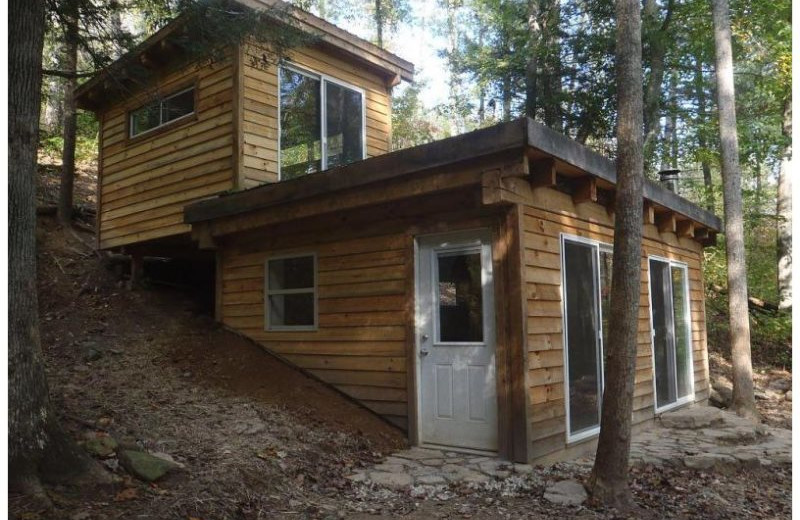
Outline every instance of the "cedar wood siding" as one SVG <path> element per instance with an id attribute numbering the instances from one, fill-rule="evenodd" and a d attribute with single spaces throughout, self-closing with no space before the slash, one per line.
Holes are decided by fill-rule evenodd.
<path id="1" fill-rule="evenodd" d="M 252 46 L 233 52 L 231 57 L 210 65 L 190 65 L 159 80 L 156 89 L 152 88 L 130 100 L 116 104 L 101 113 L 99 200 L 100 204 L 98 241 L 100 247 L 106 249 L 190 232 L 190 226 L 183 222 L 183 208 L 191 202 L 233 189 L 243 189 L 277 180 L 278 126 L 278 81 L 276 64 L 255 66 L 253 61 L 268 51 Z M 289 61 L 302 68 L 321 73 L 365 90 L 367 153 L 369 157 L 387 153 L 390 149 L 391 114 L 389 88 L 379 76 L 314 47 L 290 50 Z M 165 96 L 196 84 L 195 115 L 170 127 L 131 138 L 128 134 L 128 113 L 158 95 Z"/>
<path id="2" fill-rule="evenodd" d="M 243 51 L 241 66 L 243 111 L 241 133 L 242 144 L 240 152 L 242 188 L 249 188 L 260 184 L 278 181 L 278 68 L 277 64 L 258 65 L 261 56 L 270 52 L 256 45 L 247 45 Z M 390 91 L 385 82 L 377 75 L 314 47 L 291 49 L 286 60 L 290 64 L 313 73 L 319 73 L 359 88 L 365 91 L 366 122 L 366 150 L 368 158 L 383 154 L 390 150 L 391 135 L 390 130 L 391 124 Z"/>
<path id="3" fill-rule="evenodd" d="M 409 388 L 414 320 L 414 237 L 420 233 L 491 227 L 496 220 L 477 214 L 474 193 L 465 192 L 460 194 L 430 196 L 386 206 L 343 212 L 325 217 L 297 220 L 290 224 L 258 229 L 224 238 L 218 250 L 222 274 L 221 299 L 221 320 L 223 324 L 248 336 L 269 350 L 323 380 L 402 428 L 409 428 L 408 417 L 415 396 Z M 265 331 L 265 263 L 268 258 L 309 254 L 316 254 L 317 270 L 318 325 L 317 330 Z"/>
<path id="4" fill-rule="evenodd" d="M 535 461 L 567 449 L 566 438 L 565 379 L 561 287 L 561 257 L 560 234 L 580 236 L 611 244 L 613 240 L 613 220 L 602 205 L 590 202 L 574 204 L 570 195 L 545 188 L 533 190 L 534 200 L 523 206 L 524 281 L 527 298 L 527 345 L 528 355 L 530 459 Z M 707 400 L 709 379 L 701 261 L 703 257 L 701 244 L 689 238 L 679 238 L 672 232 L 659 233 L 655 225 L 644 224 L 638 344 L 634 400 L 634 424 L 643 423 L 654 416 L 653 366 L 651 345 L 648 256 L 654 255 L 684 262 L 688 267 L 695 389 L 695 401 Z"/>
<path id="5" fill-rule="evenodd" d="M 190 226 L 183 223 L 183 207 L 190 202 L 233 188 L 233 68 L 231 58 L 209 66 L 198 67 L 193 64 L 169 74 L 157 82 L 157 90 L 151 89 L 131 100 L 113 107 L 101 114 L 101 137 L 99 193 L 100 209 L 98 240 L 101 248 L 109 248 L 189 232 Z M 192 85 L 196 85 L 195 114 L 169 128 L 129 138 L 128 113 L 154 98 L 156 94 L 166 96 Z"/>

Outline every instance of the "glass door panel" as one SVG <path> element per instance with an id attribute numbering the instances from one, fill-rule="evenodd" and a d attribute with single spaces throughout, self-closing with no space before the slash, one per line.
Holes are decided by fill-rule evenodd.
<path id="1" fill-rule="evenodd" d="M 598 271 L 597 258 L 598 246 L 564 239 L 563 251 L 564 257 L 564 275 L 568 372 L 570 436 L 596 428 L 600 421 L 600 408 L 602 392 L 602 366 L 599 336 L 600 318 L 597 285 Z"/>

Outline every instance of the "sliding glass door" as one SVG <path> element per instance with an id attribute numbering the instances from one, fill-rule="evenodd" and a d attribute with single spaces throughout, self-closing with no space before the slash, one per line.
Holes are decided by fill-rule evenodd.
<path id="1" fill-rule="evenodd" d="M 689 298 L 688 289 L 688 271 L 686 265 L 663 259 L 649 258 L 651 313 L 651 322 L 656 402 L 656 412 L 690 401 L 693 396 L 693 380 Z"/>
<path id="2" fill-rule="evenodd" d="M 600 423 L 600 409 L 603 387 L 603 342 L 604 308 L 607 304 L 610 285 L 611 251 L 609 247 L 587 239 L 563 236 L 562 241 L 564 304 L 565 366 L 568 426 L 568 441 L 575 441 L 596 434 Z"/>

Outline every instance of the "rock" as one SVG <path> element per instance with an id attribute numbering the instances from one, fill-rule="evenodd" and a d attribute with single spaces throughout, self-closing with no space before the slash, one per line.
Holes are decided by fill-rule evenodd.
<path id="1" fill-rule="evenodd" d="M 108 436 L 99 436 L 86 440 L 84 447 L 89 453 L 100 458 L 107 458 L 112 456 L 119 446 L 118 442 L 112 437 Z"/>
<path id="2" fill-rule="evenodd" d="M 127 471 L 138 478 L 147 482 L 153 482 L 158 480 L 172 470 L 179 468 L 176 463 L 142 452 L 130 450 L 121 450 L 118 455 L 120 463 Z"/>
<path id="3" fill-rule="evenodd" d="M 720 425 L 724 423 L 724 415 L 719 409 L 706 406 L 697 406 L 664 413 L 661 417 L 661 422 L 664 427 L 674 429 L 696 429 L 707 428 Z"/>
<path id="4" fill-rule="evenodd" d="M 749 469 L 753 469 L 759 467 L 761 464 L 760 458 L 757 454 L 753 453 L 734 453 L 733 455 L 739 462 L 742 466 Z"/>
<path id="5" fill-rule="evenodd" d="M 424 475 L 416 478 L 416 483 L 423 485 L 442 485 L 446 483 L 446 480 L 442 476 L 438 475 Z"/>
<path id="6" fill-rule="evenodd" d="M 266 426 L 261 420 L 255 419 L 257 420 L 242 421 L 236 424 L 233 429 L 237 434 L 244 435 L 252 435 L 260 433 L 266 430 Z"/>
<path id="7" fill-rule="evenodd" d="M 725 398 L 716 388 L 712 388 L 709 397 L 709 404 L 715 407 L 720 408 L 726 408 L 729 406 L 730 400 Z"/>
<path id="8" fill-rule="evenodd" d="M 381 464 L 375 465 L 373 469 L 376 471 L 390 473 L 399 473 L 404 472 L 405 468 L 403 465 L 397 464 L 391 464 L 383 463 Z"/>
<path id="9" fill-rule="evenodd" d="M 526 474 L 532 473 L 533 469 L 532 465 L 526 464 L 521 464 L 517 463 L 512 467 L 514 467 L 514 471 L 517 473 Z"/>
<path id="10" fill-rule="evenodd" d="M 548 487 L 544 494 L 544 499 L 552 503 L 562 505 L 572 505 L 576 506 L 582 504 L 587 498 L 587 492 L 582 484 L 574 480 L 562 480 Z"/>
<path id="11" fill-rule="evenodd" d="M 412 484 L 412 477 L 406 473 L 375 472 L 370 474 L 370 480 L 377 485 L 396 490 L 399 490 L 409 486 Z"/>
<path id="12" fill-rule="evenodd" d="M 784 398 L 787 401 L 791 402 L 792 400 L 792 390 L 790 390 L 785 393 Z"/>
<path id="13" fill-rule="evenodd" d="M 792 386 L 792 381 L 788 378 L 776 378 L 769 382 L 768 389 L 778 392 L 784 393 L 791 390 Z"/>
<path id="14" fill-rule="evenodd" d="M 691 455 L 684 458 L 684 464 L 687 468 L 701 470 L 708 470 L 725 472 L 733 469 L 738 465 L 738 461 L 733 457 L 729 455 L 714 453 L 703 453 L 705 454 Z"/>
<path id="15" fill-rule="evenodd" d="M 83 357 L 84 361 L 89 362 L 93 362 L 101 359 L 103 355 L 101 351 L 93 347 L 90 347 L 86 349 Z"/>

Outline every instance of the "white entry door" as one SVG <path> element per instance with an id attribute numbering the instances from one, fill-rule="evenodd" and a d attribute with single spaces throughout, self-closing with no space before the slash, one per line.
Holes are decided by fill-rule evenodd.
<path id="1" fill-rule="evenodd" d="M 416 330 L 417 336 L 419 429 L 420 443 L 493 451 L 497 449 L 497 407 L 495 361 L 495 317 L 490 234 L 487 230 L 421 237 L 418 242 Z"/>

